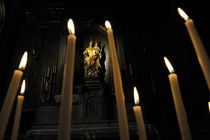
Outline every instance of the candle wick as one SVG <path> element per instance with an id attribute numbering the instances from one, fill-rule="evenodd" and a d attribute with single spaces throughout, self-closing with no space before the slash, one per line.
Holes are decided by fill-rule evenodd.
<path id="1" fill-rule="evenodd" d="M 134 104 L 134 106 L 142 106 L 142 103 L 137 103 L 139 104 Z"/>
<path id="2" fill-rule="evenodd" d="M 175 70 L 171 72 L 169 73 L 171 74 L 175 74 Z"/>
<path id="3" fill-rule="evenodd" d="M 25 70 L 23 68 L 19 68 L 16 70 L 19 70 L 23 72 Z"/>

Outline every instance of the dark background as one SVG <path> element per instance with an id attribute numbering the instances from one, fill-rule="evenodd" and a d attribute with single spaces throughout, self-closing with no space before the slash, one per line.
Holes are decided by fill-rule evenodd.
<path id="1" fill-rule="evenodd" d="M 103 26 L 105 19 L 111 21 L 113 29 L 117 35 L 120 35 L 123 45 L 122 49 L 124 54 L 119 54 L 124 57 L 120 59 L 122 71 L 126 102 L 132 104 L 133 98 L 132 87 L 135 85 L 138 89 L 145 108 L 145 115 L 157 128 L 162 139 L 181 139 L 180 136 L 171 92 L 168 77 L 169 73 L 163 61 L 163 56 L 168 57 L 175 69 L 178 76 L 183 99 L 193 139 L 198 140 L 210 139 L 209 133 L 210 127 L 210 118 L 208 110 L 208 101 L 210 101 L 210 95 L 205 80 L 198 62 L 189 36 L 184 24 L 184 20 L 178 15 L 177 7 L 181 7 L 193 19 L 207 52 L 210 56 L 210 14 L 210 9 L 207 2 L 199 1 L 183 1 L 179 0 L 163 1 L 144 1 L 134 2 L 130 1 L 113 3 L 108 1 L 88 2 L 79 1 L 75 2 L 60 0 L 9 0 L 4 1 L 5 7 L 5 17 L 0 36 L 0 101 L 3 102 L 12 73 L 17 66 L 24 50 L 29 50 L 35 46 L 29 37 L 21 38 L 22 35 L 27 36 L 32 36 L 35 32 L 37 27 L 45 26 L 49 27 L 46 35 L 42 36 L 43 41 L 49 37 L 51 33 L 61 39 L 65 39 L 66 22 L 69 17 L 73 18 L 78 29 L 85 20 L 92 20 Z M 38 106 L 39 97 L 33 96 L 37 100 L 31 101 L 30 95 L 26 95 L 25 107 Z M 59 94 L 61 86 L 57 83 L 54 93 Z M 52 59 L 56 61 L 59 60 L 50 53 L 46 61 Z M 40 63 L 38 60 L 33 63 L 33 69 L 40 69 L 36 67 Z M 30 70 L 26 70 L 26 75 L 30 80 Z M 36 90 L 35 84 L 30 89 Z M 40 52 L 43 46 L 40 46 Z M 18 45 L 22 42 L 22 46 Z M 37 77 L 34 73 L 33 77 Z M 31 119 L 28 119 L 29 124 Z M 59 24 L 52 24 L 54 22 Z M 31 47 L 28 47 L 29 43 Z"/>

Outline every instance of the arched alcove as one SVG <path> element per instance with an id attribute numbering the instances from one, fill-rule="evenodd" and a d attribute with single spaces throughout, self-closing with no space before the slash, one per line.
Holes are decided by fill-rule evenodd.
<path id="1" fill-rule="evenodd" d="M 96 42 L 100 44 L 99 45 L 100 49 L 102 49 L 100 63 L 101 67 L 100 72 L 100 80 L 105 82 L 107 84 L 113 84 L 109 82 L 112 81 L 112 69 L 110 57 L 109 48 L 106 31 L 104 27 L 102 25 L 94 23 L 94 21 L 86 21 L 87 23 L 78 26 L 78 30 L 76 34 L 77 35 L 76 54 L 75 71 L 75 75 L 77 78 L 75 79 L 75 83 L 81 83 L 85 80 L 84 63 L 84 58 L 83 53 L 86 47 L 87 48 L 88 46 L 90 41 Z M 79 76 L 79 80 L 78 78 Z"/>

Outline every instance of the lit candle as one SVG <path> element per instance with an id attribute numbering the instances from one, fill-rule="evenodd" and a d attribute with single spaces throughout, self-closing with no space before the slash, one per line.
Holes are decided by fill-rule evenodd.
<path id="1" fill-rule="evenodd" d="M 13 126 L 11 140 L 17 140 L 18 138 L 19 127 L 22 110 L 22 107 L 24 99 L 25 85 L 25 80 L 23 80 L 21 88 L 20 95 L 18 95 L 17 102 L 16 110 L 15 115 Z"/>
<path id="2" fill-rule="evenodd" d="M 14 71 L 13 76 L 8 89 L 3 105 L 1 110 L 0 119 L 0 140 L 2 140 L 4 137 L 4 135 L 6 128 L 11 112 L 13 106 L 17 91 L 18 91 L 23 74 L 22 70 L 25 70 L 28 55 L 27 52 L 25 52 L 21 60 L 19 67 L 19 69 Z"/>
<path id="3" fill-rule="evenodd" d="M 75 56 L 75 52 L 76 36 L 73 34 L 75 33 L 74 28 L 74 24 L 72 20 L 73 19 L 69 19 L 68 24 L 68 29 L 70 34 L 68 35 L 68 39 L 66 52 L 65 59 L 64 72 L 63 79 L 62 96 L 61 100 L 59 124 L 58 140 L 70 140 L 71 132 L 71 118 L 72 110 L 73 92 L 73 86 L 74 72 Z"/>
<path id="4" fill-rule="evenodd" d="M 193 44 L 194 48 L 195 51 L 200 65 L 206 80 L 209 91 L 210 91 L 210 64 L 208 55 L 201 40 L 199 35 L 195 27 L 193 20 L 188 17 L 188 16 L 182 9 L 178 8 L 178 11 L 182 18 L 184 18 L 186 22 L 185 21 L 185 25 L 187 29 Z"/>
<path id="5" fill-rule="evenodd" d="M 165 56 L 164 59 L 164 60 L 168 69 L 170 73 L 168 77 L 169 77 L 170 84 L 173 97 L 174 105 L 175 103 L 175 108 L 177 116 L 179 126 L 181 134 L 182 140 L 189 140 L 193 139 L 191 137 L 190 129 L 188 124 L 187 117 L 184 106 L 180 91 L 178 79 L 172 66 L 169 61 Z"/>
<path id="6" fill-rule="evenodd" d="M 210 100 L 208 103 L 209 113 L 210 111 Z"/>
<path id="7" fill-rule="evenodd" d="M 117 106 L 118 118 L 119 124 L 120 136 L 121 140 L 127 140 L 131 139 L 129 137 L 128 124 L 126 110 L 125 102 L 124 97 L 124 93 L 122 85 L 121 74 L 118 59 L 116 51 L 115 43 L 113 33 L 113 29 L 112 31 L 111 25 L 108 20 L 107 22 L 106 20 L 105 25 L 107 29 L 108 38 L 110 50 L 111 59 L 113 71 L 114 83 L 115 90 L 115 94 Z"/>
<path id="8" fill-rule="evenodd" d="M 147 140 L 147 137 L 145 128 L 143 116 L 141 106 L 139 104 L 140 102 L 138 92 L 135 86 L 134 89 L 134 98 L 135 106 L 133 108 L 135 115 L 136 120 L 138 129 L 138 132 L 139 140 Z"/>

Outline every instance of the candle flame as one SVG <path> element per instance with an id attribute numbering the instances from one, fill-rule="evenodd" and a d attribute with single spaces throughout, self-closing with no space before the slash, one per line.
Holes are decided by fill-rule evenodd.
<path id="1" fill-rule="evenodd" d="M 75 30 L 74 23 L 72 19 L 69 19 L 68 22 L 67 26 L 68 26 L 69 33 L 71 34 L 75 34 Z"/>
<path id="2" fill-rule="evenodd" d="M 20 95 L 21 93 L 23 95 L 24 94 L 26 85 L 25 84 L 25 80 L 23 80 L 21 87 Z"/>
<path id="3" fill-rule="evenodd" d="M 210 113 L 210 100 L 208 103 L 209 111 Z"/>
<path id="4" fill-rule="evenodd" d="M 112 27 L 111 28 L 111 24 L 107 19 L 105 22 L 105 26 L 107 29 L 111 29 Z"/>
<path id="5" fill-rule="evenodd" d="M 23 55 L 19 65 L 19 69 L 24 70 L 25 70 L 26 64 L 27 64 L 28 54 L 26 50 Z"/>
<path id="6" fill-rule="evenodd" d="M 170 73 L 173 73 L 174 71 L 174 69 L 169 60 L 165 57 L 164 56 L 164 60 L 167 67 Z"/>
<path id="7" fill-rule="evenodd" d="M 139 95 L 136 87 L 134 85 L 134 101 L 137 106 L 140 102 L 139 97 Z"/>
<path id="8" fill-rule="evenodd" d="M 181 8 L 179 8 L 177 9 L 181 17 L 186 21 L 190 18 L 189 17 Z"/>

